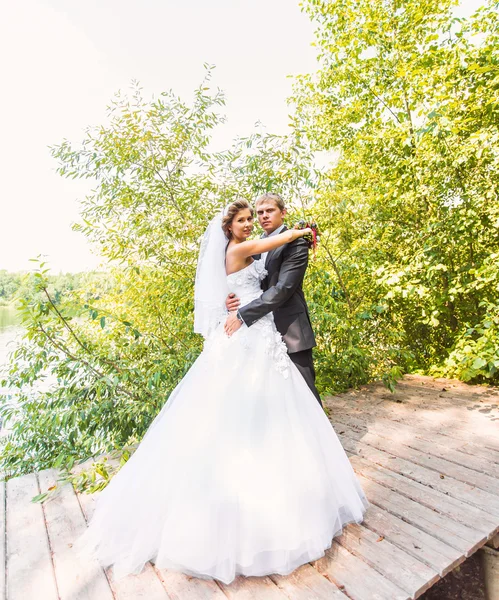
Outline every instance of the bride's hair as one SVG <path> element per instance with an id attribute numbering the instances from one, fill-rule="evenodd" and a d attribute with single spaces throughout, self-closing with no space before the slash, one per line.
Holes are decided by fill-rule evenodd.
<path id="1" fill-rule="evenodd" d="M 243 198 L 238 198 L 226 208 L 225 215 L 222 220 L 222 229 L 225 233 L 226 237 L 230 239 L 232 234 L 229 230 L 229 226 L 230 226 L 234 218 L 241 210 L 245 209 L 249 209 L 253 217 L 254 215 L 254 210 L 247 200 Z"/>

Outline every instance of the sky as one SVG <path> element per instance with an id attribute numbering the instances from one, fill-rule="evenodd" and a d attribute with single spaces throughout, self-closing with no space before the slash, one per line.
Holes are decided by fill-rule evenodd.
<path id="1" fill-rule="evenodd" d="M 79 211 L 78 199 L 85 196 L 88 184 L 56 175 L 56 161 L 50 156 L 49 146 L 58 144 L 65 138 L 77 144 L 83 139 L 85 127 L 105 122 L 106 107 L 117 90 L 126 91 L 132 80 L 139 80 L 146 97 L 171 89 L 188 101 L 204 74 L 203 62 L 216 65 L 212 83 L 225 91 L 227 103 L 224 109 L 228 122 L 214 134 L 214 147 L 221 149 L 228 146 L 234 137 L 248 135 L 259 120 L 273 133 L 287 133 L 287 100 L 293 83 L 288 76 L 315 71 L 316 50 L 312 46 L 314 28 L 295 0 L 90 0 L 81 3 L 64 0 L 24 0 L 4 3 L 0 11 L 0 52 L 2 56 L 2 92 L 0 96 L 0 112 L 2 119 L 0 154 L 2 185 L 0 192 L 0 268 L 12 271 L 33 269 L 31 259 L 42 253 L 54 273 L 95 269 L 100 262 L 81 233 L 72 231 L 71 223 L 78 221 Z M 464 0 L 458 14 L 469 14 L 480 0 Z"/>

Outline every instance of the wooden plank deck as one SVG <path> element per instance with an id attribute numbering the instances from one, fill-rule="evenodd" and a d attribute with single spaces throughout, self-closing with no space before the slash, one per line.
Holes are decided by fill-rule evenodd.
<path id="1" fill-rule="evenodd" d="M 114 581 L 111 569 L 104 571 L 96 564 L 76 560 L 72 546 L 91 516 L 97 495 L 77 495 L 68 484 L 56 496 L 42 505 L 29 502 L 34 495 L 49 488 L 56 480 L 57 472 L 50 470 L 0 483 L 0 561 L 6 568 L 0 568 L 0 600 L 132 600 L 136 599 L 159 600 L 327 600 L 404 600 L 422 597 L 427 589 L 499 533 L 499 391 L 452 381 L 406 375 L 394 395 L 378 384 L 326 399 L 327 411 L 371 503 L 363 525 L 349 525 L 321 559 L 301 567 L 289 576 L 239 577 L 230 585 L 200 579 L 148 565 L 140 575 Z"/>

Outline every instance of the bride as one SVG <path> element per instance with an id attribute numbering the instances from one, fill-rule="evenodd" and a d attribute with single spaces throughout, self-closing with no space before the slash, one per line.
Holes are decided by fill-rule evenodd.
<path id="1" fill-rule="evenodd" d="M 262 260 L 252 260 L 252 255 L 272 250 L 310 232 L 293 229 L 266 239 L 248 240 L 253 227 L 253 210 L 245 200 L 236 200 L 210 222 L 202 240 L 195 282 L 195 330 L 206 338 L 203 351 L 157 415 L 135 453 L 101 494 L 88 528 L 78 542 L 81 548 L 95 556 L 102 566 L 113 565 L 114 577 L 140 572 L 149 560 L 159 568 L 178 570 L 191 575 L 230 583 L 236 575 L 259 576 L 275 573 L 286 575 L 304 563 L 320 558 L 346 523 L 361 522 L 368 503 L 347 457 L 326 415 L 289 356 L 270 313 L 249 328 L 245 324 L 229 338 L 224 331 L 225 299 L 229 292 L 237 293 L 243 305 L 261 295 L 260 281 L 266 274 Z"/>

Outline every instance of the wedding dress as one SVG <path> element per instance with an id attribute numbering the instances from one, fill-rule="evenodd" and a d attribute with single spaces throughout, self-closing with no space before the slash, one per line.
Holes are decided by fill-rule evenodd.
<path id="1" fill-rule="evenodd" d="M 229 584 L 237 574 L 256 576 L 276 573 L 286 575 L 304 563 L 320 558 L 344 525 L 351 522 L 361 522 L 368 503 L 346 455 L 326 415 L 288 355 L 286 348 L 270 314 L 250 327 L 244 325 L 230 338 L 225 335 L 222 321 L 208 337 L 202 352 L 154 420 L 137 450 L 102 493 L 89 527 L 79 542 L 105 566 L 114 565 L 115 577 L 140 572 L 149 559 L 158 567 L 178 570 L 197 577 L 214 578 Z M 261 295 L 260 281 L 265 275 L 263 260 L 259 260 L 226 278 L 228 289 L 236 294 L 243 305 Z"/>

